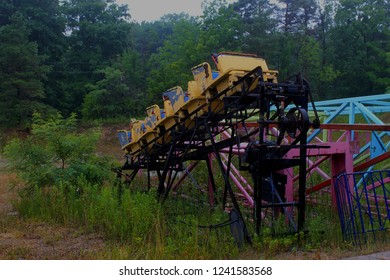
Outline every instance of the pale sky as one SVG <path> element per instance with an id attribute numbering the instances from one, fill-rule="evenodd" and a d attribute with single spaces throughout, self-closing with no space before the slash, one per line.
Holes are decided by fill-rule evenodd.
<path id="1" fill-rule="evenodd" d="M 202 14 L 201 4 L 204 0 L 116 0 L 116 4 L 127 4 L 129 8 L 132 19 L 138 22 L 147 21 L 153 21 L 157 20 L 162 16 L 169 13 L 179 13 L 184 12 L 190 15 L 194 16 L 198 16 Z M 226 2 L 231 3 L 236 2 L 236 0 L 229 0 Z"/>

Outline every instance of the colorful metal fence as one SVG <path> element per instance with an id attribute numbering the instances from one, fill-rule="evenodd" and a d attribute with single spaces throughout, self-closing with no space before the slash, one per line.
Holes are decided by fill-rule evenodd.
<path id="1" fill-rule="evenodd" d="M 335 178 L 336 183 L 335 186 L 336 197 L 342 232 L 344 239 L 359 244 L 371 238 L 377 239 L 390 238 L 390 170 L 384 170 L 378 171 L 357 172 L 346 174 L 342 174 Z"/>

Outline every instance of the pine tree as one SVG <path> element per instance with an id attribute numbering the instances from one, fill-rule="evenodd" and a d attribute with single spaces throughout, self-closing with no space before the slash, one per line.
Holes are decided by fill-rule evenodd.
<path id="1" fill-rule="evenodd" d="M 16 13 L 12 16 L 10 24 L 0 27 L 0 42 L 2 42 L 0 46 L 0 122 L 1 126 L 22 126 L 27 125 L 34 111 L 40 111 L 50 109 L 42 103 L 46 96 L 45 95 L 43 83 L 50 69 L 49 67 L 43 64 L 44 60 L 43 56 L 38 55 L 38 49 L 37 44 L 28 40 L 29 32 L 23 17 L 20 13 Z"/>

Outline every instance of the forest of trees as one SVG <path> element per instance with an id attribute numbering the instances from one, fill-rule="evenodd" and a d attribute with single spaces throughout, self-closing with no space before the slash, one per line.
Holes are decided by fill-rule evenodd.
<path id="1" fill-rule="evenodd" d="M 127 5 L 119 5 L 113 0 L 0 0 L 0 127 L 27 128 L 35 111 L 43 114 L 60 113 L 66 117 L 74 113 L 86 120 L 127 118 L 143 116 L 145 107 L 154 103 L 161 104 L 161 92 L 180 84 L 184 89 L 191 76 L 191 67 L 209 59 L 211 52 L 236 51 L 256 54 L 265 58 L 270 68 L 280 71 L 280 81 L 300 71 L 309 80 L 316 100 L 328 99 L 385 93 L 390 91 L 390 4 L 388 0 L 239 0 L 229 5 L 223 0 L 206 0 L 203 4 L 203 16 L 193 17 L 186 14 L 169 14 L 156 21 L 137 23 L 132 21 Z"/>

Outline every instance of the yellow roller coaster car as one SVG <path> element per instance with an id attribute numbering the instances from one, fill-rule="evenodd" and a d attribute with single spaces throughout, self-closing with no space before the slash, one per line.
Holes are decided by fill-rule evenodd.
<path id="1" fill-rule="evenodd" d="M 177 129 L 181 126 L 189 130 L 194 124 L 194 118 L 203 115 L 209 111 L 216 113 L 223 112 L 223 98 L 233 95 L 243 90 L 242 87 L 235 86 L 236 82 L 252 72 L 256 70 L 261 71 L 262 76 L 250 79 L 244 81 L 250 84 L 245 85 L 247 90 L 251 91 L 251 87 L 256 87 L 259 79 L 271 83 L 277 83 L 278 71 L 273 70 L 269 70 L 265 60 L 252 54 L 232 53 L 224 53 L 214 54 L 212 57 L 217 67 L 217 71 L 213 71 L 207 62 L 197 65 L 191 69 L 194 77 L 194 81 L 189 81 L 187 92 L 184 92 L 182 88 L 178 86 L 170 89 L 162 94 L 164 105 L 164 110 L 160 110 L 159 105 L 154 105 L 147 108 L 147 115 L 144 121 L 131 121 L 131 131 L 122 130 L 117 132 L 123 149 L 133 157 L 137 155 L 141 149 L 145 148 L 148 152 L 152 151 L 154 143 L 161 144 L 169 142 L 171 138 L 170 132 L 174 126 Z"/>
<path id="2" fill-rule="evenodd" d="M 140 145 L 139 140 L 144 132 L 143 131 L 144 124 L 143 121 L 137 120 L 132 120 L 130 124 L 131 134 L 131 138 L 129 143 L 122 148 L 127 153 L 131 155 L 136 156 L 140 150 Z"/>
<path id="3" fill-rule="evenodd" d="M 158 105 L 152 105 L 146 109 L 147 115 L 144 122 L 145 126 L 144 130 L 144 134 L 140 137 L 140 141 L 141 147 L 146 147 L 149 151 L 153 146 L 153 142 L 154 140 L 158 141 L 157 125 L 161 120 L 161 111 Z"/>
<path id="4" fill-rule="evenodd" d="M 269 70 L 265 60 L 264 59 L 251 54 L 231 53 L 221 53 L 217 55 L 213 55 L 213 59 L 218 68 L 219 76 L 212 82 L 204 93 L 208 99 L 228 88 L 233 88 L 227 92 L 225 96 L 233 95 L 237 91 L 237 87 L 233 87 L 234 83 L 241 78 L 253 70 L 259 67 L 261 68 L 263 75 L 263 80 L 269 82 L 276 83 L 277 79 L 278 71 L 273 70 Z M 254 81 L 253 85 L 257 84 Z"/>

